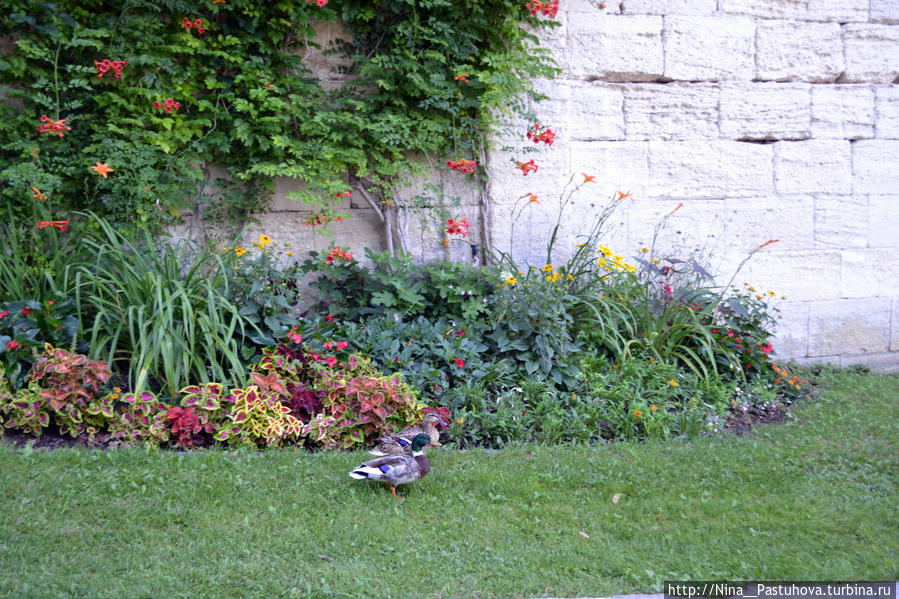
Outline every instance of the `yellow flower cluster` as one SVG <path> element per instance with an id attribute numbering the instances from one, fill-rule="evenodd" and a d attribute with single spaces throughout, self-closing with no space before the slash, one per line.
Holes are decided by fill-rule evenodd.
<path id="1" fill-rule="evenodd" d="M 251 242 L 251 244 L 266 254 L 271 253 L 276 247 L 280 245 L 286 248 L 290 247 L 290 244 L 286 242 L 282 243 L 274 242 L 271 237 L 265 234 L 261 234 L 257 240 Z M 252 250 L 239 245 L 230 248 L 239 258 L 251 252 Z M 290 258 L 295 254 L 290 250 L 285 250 L 281 252 Z M 227 246 L 225 249 L 228 250 Z"/>
<path id="2" fill-rule="evenodd" d="M 600 244 L 597 251 L 602 255 L 597 260 L 598 266 L 611 270 L 634 272 L 637 267 L 627 264 L 624 260 L 622 256 L 614 254 L 613 250 Z"/>

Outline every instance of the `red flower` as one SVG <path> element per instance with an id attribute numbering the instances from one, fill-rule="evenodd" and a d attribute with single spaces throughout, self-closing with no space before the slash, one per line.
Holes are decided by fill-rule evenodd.
<path id="1" fill-rule="evenodd" d="M 71 130 L 71 127 L 67 126 L 64 124 L 67 119 L 61 119 L 57 121 L 54 121 L 45 115 L 41 115 L 40 120 L 45 125 L 38 125 L 37 130 L 41 133 L 57 133 L 60 137 L 64 137 L 63 130 Z"/>
<path id="2" fill-rule="evenodd" d="M 19 346 L 19 342 L 12 340 L 14 341 L 9 341 L 6 345 L 7 350 L 14 350 Z"/>
<path id="3" fill-rule="evenodd" d="M 558 0 L 549 0 L 545 1 L 537 0 L 529 0 L 526 5 L 532 15 L 535 15 L 539 12 L 550 18 L 555 18 L 556 15 L 559 9 L 559 5 Z"/>
<path id="4" fill-rule="evenodd" d="M 95 67 L 98 73 L 98 78 L 102 78 L 109 70 L 113 71 L 116 79 L 121 79 L 123 69 L 127 64 L 127 60 L 115 61 L 111 61 L 107 58 L 102 61 L 94 61 Z"/>
<path id="5" fill-rule="evenodd" d="M 325 317 L 325 320 L 329 322 L 330 322 L 333 320 L 334 316 L 333 314 L 329 314 L 329 315 Z"/>
<path id="6" fill-rule="evenodd" d="M 344 252 L 339 245 L 335 247 L 330 249 L 328 255 L 325 260 L 326 265 L 332 264 L 336 260 L 341 260 L 345 262 L 350 262 L 353 258 L 353 254 L 350 252 Z"/>
<path id="7" fill-rule="evenodd" d="M 456 160 L 457 161 L 447 160 L 445 165 L 453 170 L 461 172 L 463 174 L 469 174 L 474 172 L 477 162 L 474 160 L 460 159 Z"/>
<path id="8" fill-rule="evenodd" d="M 22 308 L 21 313 L 22 315 L 27 316 L 31 311 L 31 309 L 27 308 Z"/>
<path id="9" fill-rule="evenodd" d="M 36 224 L 38 229 L 42 229 L 46 227 L 58 228 L 60 231 L 64 232 L 67 230 L 70 221 L 41 221 Z"/>
<path id="10" fill-rule="evenodd" d="M 0 312 L 0 318 L 3 318 L 9 315 L 9 311 L 7 309 L 6 311 Z"/>
<path id="11" fill-rule="evenodd" d="M 550 129 L 546 129 L 542 131 L 539 123 L 535 123 L 532 129 L 529 129 L 526 134 L 527 138 L 532 140 L 535 143 L 543 142 L 550 146 L 552 145 L 556 134 Z"/>
<path id="12" fill-rule="evenodd" d="M 337 359 L 333 356 L 329 356 L 326 360 L 326 362 L 328 366 L 333 368 L 337 363 Z"/>
<path id="13" fill-rule="evenodd" d="M 535 172 L 538 170 L 538 166 L 535 164 L 533 159 L 532 159 L 526 163 L 520 161 L 516 161 L 517 165 L 517 168 L 521 169 L 524 176 L 526 176 L 531 172 Z"/>
<path id="14" fill-rule="evenodd" d="M 164 103 L 156 100 L 153 104 L 155 108 L 164 110 L 164 112 L 169 113 L 173 110 L 180 110 L 180 102 L 176 102 L 173 98 L 167 98 Z"/>
<path id="15" fill-rule="evenodd" d="M 462 359 L 458 358 L 456 358 L 455 361 L 456 365 L 461 368 L 464 366 L 464 362 Z"/>
<path id="16" fill-rule="evenodd" d="M 336 349 L 337 351 L 341 351 L 344 349 L 348 346 L 348 342 L 346 341 L 341 341 L 336 343 Z"/>
<path id="17" fill-rule="evenodd" d="M 457 220 L 449 219 L 447 221 L 446 233 L 451 235 L 454 234 L 458 234 L 464 237 L 468 234 L 469 224 L 466 218 Z"/>
<path id="18" fill-rule="evenodd" d="M 469 79 L 468 79 L 470 75 L 466 73 L 467 74 L 461 74 L 454 77 L 454 80 L 459 81 L 469 82 Z"/>

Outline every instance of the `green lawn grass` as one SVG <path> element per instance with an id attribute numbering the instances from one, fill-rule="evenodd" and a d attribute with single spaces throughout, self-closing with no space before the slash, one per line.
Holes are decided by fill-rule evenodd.
<path id="1" fill-rule="evenodd" d="M 640 444 L 620 443 L 593 448 L 521 446 L 498 452 L 431 451 L 432 473 L 401 491 L 407 498 L 398 503 L 386 488 L 348 478 L 347 472 L 368 456 L 361 453 L 308 453 L 287 450 L 251 453 L 216 451 L 182 453 L 135 450 L 26 450 L 0 446 L 0 597 L 49 597 L 519 597 L 599 595 L 659 590 L 663 580 L 894 580 L 899 577 L 899 496 L 896 487 L 899 454 L 897 376 L 842 373 L 825 375 L 822 395 L 797 407 L 792 421 L 758 428 L 752 435 Z"/>

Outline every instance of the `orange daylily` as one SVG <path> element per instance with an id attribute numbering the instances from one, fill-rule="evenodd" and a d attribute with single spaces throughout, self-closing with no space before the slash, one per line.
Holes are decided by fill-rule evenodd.
<path id="1" fill-rule="evenodd" d="M 582 173 L 583 177 L 584 177 L 584 181 L 583 183 L 591 182 L 595 182 L 595 176 L 589 175 L 585 174 L 587 173 Z"/>
<path id="2" fill-rule="evenodd" d="M 39 191 L 39 189 L 34 186 L 33 185 L 31 189 L 35 192 L 34 193 L 33 197 L 36 199 L 41 200 L 47 199 L 48 196 Z"/>
<path id="3" fill-rule="evenodd" d="M 114 172 L 114 169 L 110 168 L 107 163 L 96 162 L 98 163 L 94 166 L 89 168 L 94 171 L 98 174 L 105 178 L 107 178 L 108 173 Z"/>

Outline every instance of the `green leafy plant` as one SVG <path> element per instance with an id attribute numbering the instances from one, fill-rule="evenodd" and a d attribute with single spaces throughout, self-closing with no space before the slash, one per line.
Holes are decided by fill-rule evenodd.
<path id="1" fill-rule="evenodd" d="M 74 314 L 74 303 L 70 298 L 60 302 L 49 300 L 42 303 L 34 300 L 0 303 L 0 361 L 10 374 L 11 381 L 14 389 L 21 387 L 27 374 L 35 363 L 34 352 L 43 349 L 46 342 L 55 347 L 75 343 L 77 349 L 85 352 L 87 344 L 75 342 L 80 324 Z"/>
<path id="2" fill-rule="evenodd" d="M 306 184 L 293 196 L 321 209 L 332 210 L 332 198 L 352 187 L 368 198 L 390 198 L 407 174 L 421 171 L 432 155 L 464 153 L 477 159 L 483 134 L 508 112 L 522 109 L 524 96 L 533 95 L 532 78 L 551 76 L 556 72 L 548 51 L 541 49 L 531 28 L 558 23 L 531 15 L 518 0 L 488 0 L 471 6 L 442 2 L 385 1 L 376 6 L 359 0 L 344 0 L 337 9 L 324 2 L 292 2 L 263 5 L 244 0 L 199 5 L 185 0 L 167 0 L 161 4 L 86 7 L 72 0 L 43 4 L 15 0 L 1 16 L 3 29 L 14 34 L 14 49 L 0 58 L 0 89 L 7 98 L 0 121 L 0 172 L 12 184 L 2 192 L 14 202 L 22 202 L 19 194 L 34 184 L 52 197 L 65 198 L 60 210 L 93 209 L 118 222 L 159 223 L 185 207 L 238 220 L 265 206 L 276 176 L 296 177 Z M 347 82 L 335 89 L 307 67 L 311 53 L 318 52 L 314 24 L 339 20 L 345 33 L 328 51 L 337 56 Z M 372 199 L 392 238 L 393 209 Z M 211 174 L 214 166 L 226 171 L 225 181 L 217 185 Z"/>
<path id="3" fill-rule="evenodd" d="M 239 307 L 239 313 L 243 320 L 261 332 L 250 336 L 250 341 L 259 346 L 272 345 L 285 334 L 296 318 L 301 297 L 298 264 L 292 260 L 293 253 L 286 244 L 282 246 L 266 235 L 261 235 L 250 247 L 236 246 L 226 253 L 225 267 L 230 283 L 226 290 L 228 300 Z"/>

